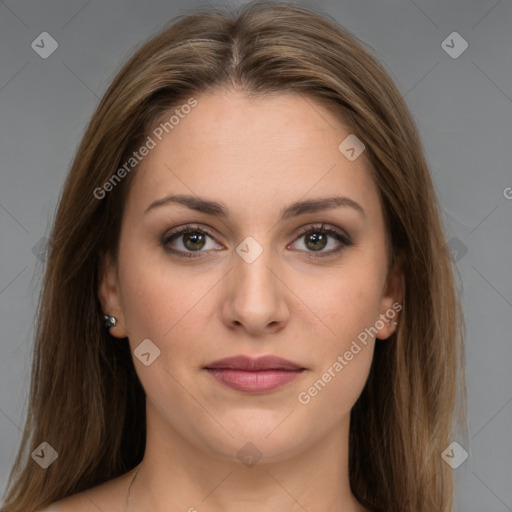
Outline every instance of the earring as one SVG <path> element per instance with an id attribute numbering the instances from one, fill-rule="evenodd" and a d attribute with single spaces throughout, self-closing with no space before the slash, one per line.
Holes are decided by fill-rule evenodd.
<path id="1" fill-rule="evenodd" d="M 104 324 L 107 329 L 111 329 L 110 328 L 115 326 L 117 322 L 115 317 L 108 315 L 104 315 Z"/>
<path id="2" fill-rule="evenodd" d="M 386 322 L 389 323 L 387 324 L 392 323 L 390 324 L 396 327 L 399 324 L 397 323 L 399 322 L 395 321 L 390 322 L 392 321 L 388 318 L 387 320 L 386 318 Z"/>

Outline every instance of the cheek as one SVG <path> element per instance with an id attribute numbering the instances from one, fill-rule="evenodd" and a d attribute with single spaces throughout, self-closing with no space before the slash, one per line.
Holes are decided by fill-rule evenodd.
<path id="1" fill-rule="evenodd" d="M 177 407 L 171 411 L 160 411 L 170 420 L 177 421 L 174 411 L 189 407 L 189 416 L 197 415 L 201 420 L 201 410 L 196 410 L 183 390 L 193 388 L 193 368 L 201 365 L 201 345 L 206 340 L 205 327 L 208 323 L 207 310 L 211 308 L 209 291 L 215 284 L 214 276 L 197 277 L 192 279 L 184 273 L 171 268 L 171 265 L 149 264 L 145 255 L 132 248 L 133 252 L 124 252 L 130 256 L 119 262 L 119 276 L 122 283 L 122 304 L 129 341 L 136 371 L 149 400 L 156 407 L 172 402 Z M 156 359 L 147 366 L 137 359 L 137 349 L 146 338 L 150 340 L 160 351 Z M 150 350 L 156 350 L 151 346 Z"/>
<path id="2" fill-rule="evenodd" d="M 301 404 L 305 402 L 331 416 L 333 421 L 351 409 L 364 387 L 372 364 L 375 339 L 375 325 L 379 315 L 382 284 L 384 280 L 385 268 L 379 257 L 368 251 L 349 258 L 327 278 L 317 281 L 321 286 L 316 287 L 313 292 L 305 290 L 308 305 L 315 314 L 313 320 L 318 327 L 318 333 L 324 333 L 318 336 L 315 345 L 315 365 L 306 387 L 301 390 L 305 393 L 303 401 L 299 400 Z"/>
<path id="3" fill-rule="evenodd" d="M 300 293 L 306 298 L 306 302 L 316 316 L 316 322 L 325 327 L 322 331 L 331 339 L 342 345 L 358 335 L 362 330 L 373 325 L 377 319 L 379 314 L 384 269 L 372 261 L 365 262 L 364 257 L 354 259 L 354 263 L 346 261 L 346 264 L 317 280 L 317 287 L 305 289 Z"/>
<path id="4" fill-rule="evenodd" d="M 332 425 L 350 411 L 364 388 L 372 364 L 375 341 L 375 331 L 371 331 L 378 319 L 379 305 L 379 290 L 377 275 L 370 272 L 360 274 L 351 273 L 330 282 L 323 287 L 323 292 L 310 295 L 312 301 L 311 308 L 317 316 L 315 321 L 324 336 L 318 336 L 315 342 L 314 353 L 315 364 L 310 377 L 302 388 L 297 399 L 301 407 L 306 407 L 307 414 L 320 415 L 327 424 Z"/>
<path id="5" fill-rule="evenodd" d="M 366 383 L 369 373 L 373 356 L 373 344 L 369 344 L 365 347 L 361 346 L 360 353 L 352 354 L 350 362 L 344 358 L 344 354 L 334 355 L 320 371 L 311 376 L 311 378 L 299 392 L 297 398 L 298 406 L 308 418 L 321 418 L 321 429 L 329 430 L 344 417 L 349 414 L 352 408 L 358 399 Z"/>
<path id="6" fill-rule="evenodd" d="M 193 286 L 186 278 L 161 256 L 161 248 L 138 245 L 130 240 L 138 240 L 135 235 L 126 234 L 120 245 L 119 280 L 121 284 L 121 300 L 125 323 L 132 350 L 144 339 L 149 338 L 162 350 L 168 346 L 168 340 L 175 338 L 175 332 L 190 319 L 194 306 L 205 294 L 208 280 L 195 280 Z"/>

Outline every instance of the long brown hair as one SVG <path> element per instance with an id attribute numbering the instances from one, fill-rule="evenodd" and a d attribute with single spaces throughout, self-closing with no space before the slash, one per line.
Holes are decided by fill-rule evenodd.
<path id="1" fill-rule="evenodd" d="M 453 491 L 452 471 L 440 455 L 454 439 L 457 424 L 465 436 L 464 323 L 455 289 L 453 271 L 437 200 L 417 129 L 404 100 L 382 65 L 348 32 L 327 15 L 287 3 L 251 2 L 235 13 L 219 9 L 204 9 L 181 16 L 138 50 L 120 70 L 96 110 L 76 154 L 61 195 L 49 245 L 47 264 L 39 303 L 28 412 L 21 445 L 11 473 L 4 507 L 11 512 L 30 512 L 127 472 L 142 460 L 145 447 L 145 394 L 135 371 L 128 345 L 112 338 L 104 328 L 97 292 L 100 256 L 108 251 L 116 257 L 124 202 L 136 169 L 129 173 L 99 200 L 97 193 L 147 137 L 162 114 L 213 88 L 233 87 L 255 96 L 279 91 L 296 92 L 328 106 L 365 145 L 373 177 L 380 194 L 394 257 L 401 253 L 404 273 L 403 306 L 398 329 L 386 343 L 377 344 L 368 381 L 351 414 L 349 466 L 351 489 L 360 502 L 372 510 L 411 512 L 446 512 L 452 509 Z M 44 441 L 57 450 L 59 459 L 44 470 L 29 455 Z"/>

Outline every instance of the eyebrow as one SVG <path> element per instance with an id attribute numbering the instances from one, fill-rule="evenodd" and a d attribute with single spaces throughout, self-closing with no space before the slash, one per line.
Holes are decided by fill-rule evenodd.
<path id="1" fill-rule="evenodd" d="M 281 221 L 297 216 L 308 213 L 314 213 L 339 207 L 348 207 L 357 211 L 365 218 L 365 212 L 361 205 L 348 197 L 340 196 L 335 196 L 331 197 L 321 198 L 295 202 L 286 207 L 281 209 L 280 214 Z M 213 215 L 225 218 L 229 218 L 229 210 L 225 205 L 216 201 L 204 199 L 197 196 L 185 195 L 177 194 L 179 195 L 171 195 L 155 201 L 149 205 L 144 214 L 156 208 L 173 204 L 177 204 L 182 205 L 192 210 L 200 212 L 209 215 Z"/>

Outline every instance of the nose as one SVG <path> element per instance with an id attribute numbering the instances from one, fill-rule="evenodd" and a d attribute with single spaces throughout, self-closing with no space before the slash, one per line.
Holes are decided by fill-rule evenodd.
<path id="1" fill-rule="evenodd" d="M 257 336 L 280 331 L 287 324 L 289 316 L 289 308 L 287 298 L 290 292 L 286 286 L 276 261 L 276 254 L 266 247 L 261 254 L 252 262 L 247 261 L 236 253 L 233 256 L 233 270 L 227 275 L 225 300 L 222 309 L 223 322 L 230 328 L 242 330 L 253 336 Z"/>

